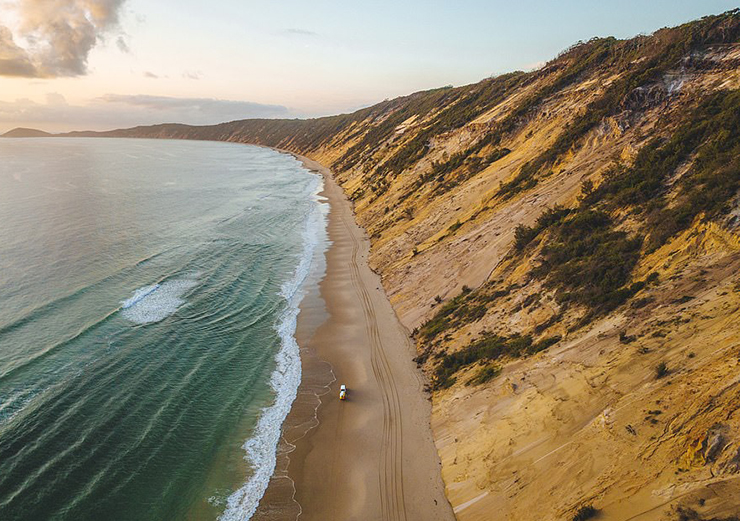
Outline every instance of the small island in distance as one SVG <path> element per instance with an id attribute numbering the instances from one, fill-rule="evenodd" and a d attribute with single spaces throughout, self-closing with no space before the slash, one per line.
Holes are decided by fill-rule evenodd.
<path id="1" fill-rule="evenodd" d="M 11 138 L 18 138 L 41 137 L 52 137 L 55 135 L 41 130 L 36 129 L 26 128 L 19 127 L 11 130 L 1 135 L 0 137 Z"/>

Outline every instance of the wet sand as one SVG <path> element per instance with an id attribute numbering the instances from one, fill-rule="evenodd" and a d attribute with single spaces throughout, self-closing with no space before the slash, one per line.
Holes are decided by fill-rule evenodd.
<path id="1" fill-rule="evenodd" d="M 302 355 L 303 377 L 298 396 L 285 424 L 276 473 L 254 519 L 297 519 L 302 521 L 365 520 L 433 521 L 454 519 L 451 507 L 445 497 L 438 456 L 429 427 L 430 404 L 423 390 L 423 380 L 412 359 L 415 354 L 405 329 L 400 325 L 376 275 L 368 267 L 369 240 L 363 230 L 356 225 L 350 203 L 327 169 L 308 159 L 299 157 L 307 168 L 321 173 L 325 180 L 324 195 L 330 202 L 328 230 L 331 245 L 326 253 L 325 275 L 315 291 L 310 291 L 304 299 L 298 321 L 297 336 Z M 338 399 L 339 384 L 347 384 L 349 398 L 342 403 Z"/>

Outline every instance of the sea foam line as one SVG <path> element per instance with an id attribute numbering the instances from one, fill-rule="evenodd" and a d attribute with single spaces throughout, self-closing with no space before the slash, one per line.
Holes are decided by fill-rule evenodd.
<path id="1" fill-rule="evenodd" d="M 123 317 L 132 322 L 139 324 L 148 324 L 160 321 L 175 313 L 185 302 L 182 295 L 197 285 L 197 274 L 192 274 L 188 278 L 170 279 L 150 286 L 146 286 L 135 291 L 132 297 L 122 302 L 121 308 Z"/>
<path id="2" fill-rule="evenodd" d="M 270 384 L 275 394 L 274 403 L 263 409 L 255 430 L 255 434 L 242 445 L 246 452 L 245 459 L 251 463 L 253 473 L 242 487 L 228 497 L 226 509 L 220 517 L 220 521 L 248 521 L 254 514 L 274 472 L 276 465 L 277 449 L 282 431 L 282 426 L 296 397 L 301 378 L 301 366 L 299 346 L 294 336 L 300 304 L 304 295 L 302 287 L 310 272 L 313 257 L 320 242 L 321 232 L 326 226 L 324 210 L 325 204 L 320 202 L 318 194 L 323 188 L 323 179 L 315 173 L 317 181 L 312 198 L 315 204 L 308 215 L 303 233 L 303 251 L 292 278 L 282 285 L 281 296 L 287 301 L 287 306 L 274 327 L 281 339 L 281 347 L 275 357 L 276 367 L 271 376 Z"/>

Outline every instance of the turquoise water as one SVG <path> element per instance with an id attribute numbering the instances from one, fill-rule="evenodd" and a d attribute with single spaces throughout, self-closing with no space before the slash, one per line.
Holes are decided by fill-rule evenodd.
<path id="1" fill-rule="evenodd" d="M 301 377 L 298 350 L 292 337 L 302 284 L 324 229 L 324 205 L 317 197 L 321 179 L 305 170 L 294 158 L 261 148 L 223 143 L 101 139 L 0 139 L 0 519 L 27 520 L 62 519 L 77 520 L 248 519 L 271 476 L 279 430 Z"/>

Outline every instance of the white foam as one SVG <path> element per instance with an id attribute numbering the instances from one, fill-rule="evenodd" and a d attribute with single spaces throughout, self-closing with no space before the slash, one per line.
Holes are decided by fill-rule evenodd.
<path id="1" fill-rule="evenodd" d="M 142 287 L 135 291 L 132 297 L 122 302 L 122 316 L 133 323 L 146 324 L 158 322 L 171 315 L 186 301 L 181 296 L 198 283 L 194 278 L 168 280 L 159 284 Z"/>
<path id="2" fill-rule="evenodd" d="M 135 290 L 132 297 L 122 302 L 122 308 L 125 309 L 130 307 L 134 305 L 159 288 L 161 284 L 155 284 L 150 286 L 146 286 Z"/>
<path id="3" fill-rule="evenodd" d="M 318 193 L 322 190 L 323 181 L 320 176 L 313 174 L 316 178 L 313 194 L 314 205 L 307 218 L 303 236 L 303 251 L 292 278 L 281 286 L 281 295 L 286 299 L 288 306 L 279 318 L 275 328 L 281 339 L 281 347 L 276 356 L 276 367 L 271 376 L 270 384 L 275 393 L 275 400 L 271 406 L 264 408 L 256 426 L 254 435 L 244 443 L 245 458 L 251 465 L 253 473 L 242 487 L 228 497 L 226 509 L 220 517 L 220 521 L 245 521 L 250 519 L 255 512 L 275 470 L 278 444 L 281 435 L 282 425 L 296 397 L 301 378 L 301 367 L 299 347 L 294 336 L 300 303 L 304 295 L 302 286 L 310 272 L 313 257 L 326 225 L 325 216 L 328 206 L 321 203 Z"/>
<path id="4" fill-rule="evenodd" d="M 9 422 L 18 414 L 38 395 L 44 390 L 23 388 L 14 390 L 13 394 L 7 397 L 0 396 L 0 425 Z"/>

